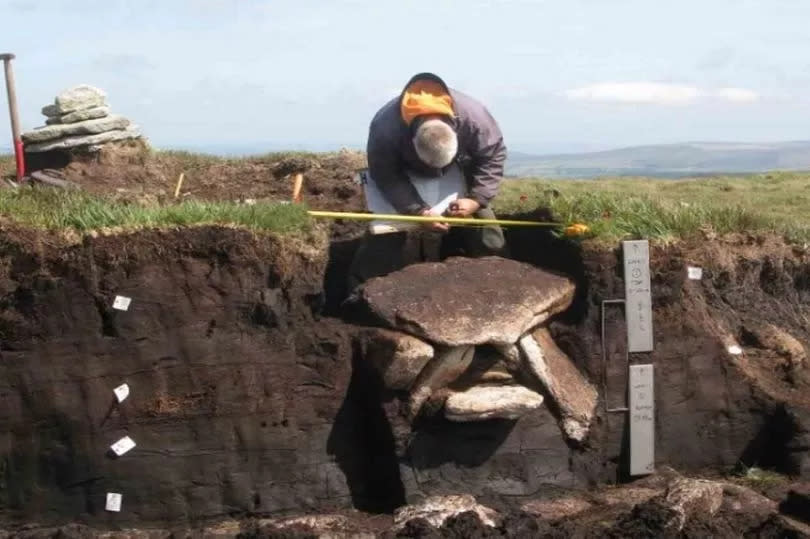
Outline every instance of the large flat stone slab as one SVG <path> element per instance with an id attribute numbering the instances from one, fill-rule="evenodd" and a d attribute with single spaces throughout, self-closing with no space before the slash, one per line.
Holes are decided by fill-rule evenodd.
<path id="1" fill-rule="evenodd" d="M 546 328 L 539 328 L 520 340 L 520 347 L 524 357 L 526 368 L 543 386 L 556 405 L 560 414 L 561 426 L 567 437 L 578 442 L 583 441 L 587 436 L 595 411 L 598 395 L 596 389 L 589 383 L 563 351 L 559 349 Z"/>
<path id="2" fill-rule="evenodd" d="M 34 153 L 80 147 L 93 147 L 111 142 L 142 137 L 139 129 L 135 126 L 131 126 L 126 129 L 106 132 L 93 135 L 87 135 L 73 136 L 46 142 L 35 144 L 25 145 L 25 152 Z"/>
<path id="3" fill-rule="evenodd" d="M 385 387 L 394 390 L 409 390 L 416 379 L 425 366 L 434 356 L 434 348 L 418 338 L 399 332 L 375 328 L 361 331 L 358 335 L 363 357 L 379 374 Z"/>
<path id="4" fill-rule="evenodd" d="M 493 419 L 518 419 L 527 413 L 540 407 L 543 403 L 543 396 L 523 386 L 514 385 L 510 386 L 475 386 L 464 391 L 451 394 L 444 403 L 444 415 L 449 420 L 459 422 L 481 421 Z"/>
<path id="5" fill-rule="evenodd" d="M 25 143 L 39 143 L 72 136 L 97 134 L 117 130 L 122 130 L 126 128 L 130 125 L 130 121 L 125 117 L 118 115 L 112 115 L 107 117 L 66 124 L 54 124 L 41 127 L 23 134 L 22 138 Z"/>
<path id="6" fill-rule="evenodd" d="M 575 285 L 570 279 L 550 273 L 530 265 L 498 257 L 476 258 L 453 258 L 441 263 L 425 263 L 412 265 L 383 277 L 371 279 L 359 288 L 354 301 L 364 304 L 370 313 L 389 327 L 418 336 L 430 342 L 445 346 L 476 345 L 490 343 L 497 345 L 515 344 L 521 336 L 550 317 L 565 310 L 573 300 Z"/>
<path id="7" fill-rule="evenodd" d="M 46 118 L 46 125 L 63 124 L 75 123 L 78 122 L 106 117 L 110 115 L 110 108 L 106 106 L 101 106 L 88 109 L 76 111 L 63 115 Z"/>

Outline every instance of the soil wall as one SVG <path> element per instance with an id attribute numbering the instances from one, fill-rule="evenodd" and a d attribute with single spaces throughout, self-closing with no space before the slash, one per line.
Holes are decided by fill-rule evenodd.
<path id="1" fill-rule="evenodd" d="M 323 312 L 339 313 L 339 289 L 324 290 L 328 248 L 324 236 L 298 242 L 229 228 L 205 227 L 91 237 L 72 243 L 58 236 L 5 227 L 0 234 L 0 519 L 4 525 L 25 522 L 55 524 L 79 520 L 101 526 L 149 526 L 233 516 L 317 512 L 350 507 L 383 512 L 427 494 L 458 492 L 518 500 L 552 491 L 625 479 L 626 427 L 622 416 L 601 414 L 585 448 L 565 444 L 553 415 L 544 408 L 517 421 L 470 424 L 431 423 L 412 430 L 398 413 L 398 400 L 384 393 L 353 350 L 353 327 Z M 794 365 L 779 346 L 756 339 L 764 322 L 779 326 L 807 351 L 810 296 L 810 257 L 781 243 L 740 239 L 654 249 L 652 259 L 656 352 L 633 360 L 656 364 L 656 462 L 689 471 L 727 469 L 739 464 L 769 466 L 807 477 L 810 473 L 806 368 Z M 512 257 L 572 275 L 579 283 L 579 299 L 551 326 L 555 339 L 595 384 L 601 385 L 601 300 L 623 296 L 620 253 L 587 248 L 528 231 L 509 232 Z M 624 399 L 623 324 L 620 310 L 607 317 L 610 401 L 613 406 Z M 138 446 L 118 459 L 109 455 L 110 444 L 129 435 Z M 106 492 L 123 493 L 122 512 L 113 514 L 103 509 Z M 686 280 L 686 264 L 703 266 L 703 281 Z M 119 405 L 111 390 L 126 381 L 131 395 Z M 116 294 L 133 298 L 127 312 L 111 308 Z M 744 346 L 743 356 L 728 355 L 729 338 Z M 327 280 L 340 281 L 334 259 Z M 347 258 L 352 250 L 345 244 L 339 254 Z"/>
<path id="2" fill-rule="evenodd" d="M 76 520 L 144 524 L 215 517 L 233 513 L 294 510 L 351 504 L 348 488 L 333 455 L 341 450 L 334 433 L 351 371 L 350 347 L 339 322 L 316 319 L 326 250 L 322 236 L 294 244 L 233 229 L 200 227 L 180 231 L 144 232 L 87 239 L 71 246 L 59 237 L 17 230 L 3 230 L 0 246 L 0 335 L 0 506 L 4 521 L 49 523 Z M 118 459 L 109 454 L 109 446 L 124 436 L 130 436 L 138 446 Z M 104 510 L 106 492 L 123 493 L 122 512 L 113 514 Z M 111 390 L 124 382 L 130 386 L 130 396 L 118 405 Z M 111 308 L 116 294 L 133 298 L 127 312 Z M 359 452 L 342 458 L 366 458 Z"/>

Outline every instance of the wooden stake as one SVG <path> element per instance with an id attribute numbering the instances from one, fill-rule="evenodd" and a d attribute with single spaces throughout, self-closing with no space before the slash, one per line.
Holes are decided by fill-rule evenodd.
<path id="1" fill-rule="evenodd" d="M 184 172 L 182 172 L 179 177 L 176 187 L 174 195 L 174 198 L 178 198 L 183 181 L 184 177 Z"/>
<path id="2" fill-rule="evenodd" d="M 0 54 L 0 58 L 4 64 L 4 70 L 11 124 L 17 176 L 19 182 L 25 174 L 25 166 L 23 150 L 23 143 L 21 138 L 19 117 L 17 107 L 15 85 L 11 62 L 16 56 L 10 53 Z"/>
<path id="3" fill-rule="evenodd" d="M 292 200 L 295 203 L 299 203 L 301 200 L 301 191 L 303 183 L 303 173 L 296 173 L 294 177 L 293 193 Z"/>

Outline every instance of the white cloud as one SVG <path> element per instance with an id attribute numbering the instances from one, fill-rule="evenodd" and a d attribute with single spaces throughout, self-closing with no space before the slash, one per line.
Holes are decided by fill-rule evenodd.
<path id="1" fill-rule="evenodd" d="M 564 94 L 569 100 L 594 102 L 675 105 L 689 104 L 705 99 L 717 99 L 734 103 L 749 103 L 757 100 L 760 96 L 755 92 L 749 89 L 729 87 L 716 90 L 703 89 L 695 86 L 650 82 L 605 82 L 568 90 Z"/>
<path id="2" fill-rule="evenodd" d="M 737 103 L 745 103 L 757 101 L 759 99 L 759 95 L 754 91 L 742 88 L 728 87 L 730 88 L 722 88 L 716 91 L 714 95 L 718 98 Z"/>

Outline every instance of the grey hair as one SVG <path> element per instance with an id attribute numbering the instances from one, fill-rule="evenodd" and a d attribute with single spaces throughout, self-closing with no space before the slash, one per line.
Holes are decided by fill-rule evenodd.
<path id="1" fill-rule="evenodd" d="M 424 163 L 435 168 L 442 168 L 450 164 L 456 156 L 458 145 L 457 135 L 449 125 L 442 120 L 433 118 L 425 121 L 418 127 L 413 140 L 417 154 Z"/>

